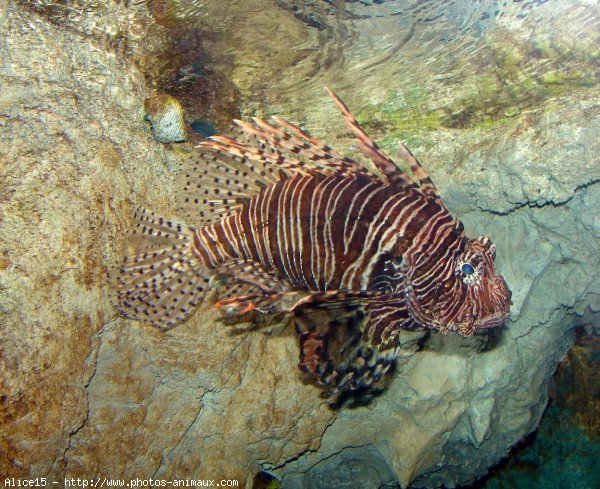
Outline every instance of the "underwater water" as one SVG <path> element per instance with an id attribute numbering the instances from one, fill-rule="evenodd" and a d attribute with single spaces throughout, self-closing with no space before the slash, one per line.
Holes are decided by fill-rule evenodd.
<path id="1" fill-rule="evenodd" d="M 598 416 L 598 399 L 600 383 L 598 379 L 599 346 L 597 336 L 591 337 L 582 336 L 576 343 L 564 362 L 560 364 L 552 381 L 550 402 L 544 413 L 537 430 L 513 449 L 508 457 L 487 476 L 470 487 L 485 488 L 519 488 L 523 487 L 564 488 L 590 488 L 600 486 L 600 472 L 595 464 L 600 451 Z"/>
<path id="2" fill-rule="evenodd" d="M 183 485 L 260 488 L 600 488 L 599 392 L 600 202 L 600 7 L 596 0 L 73 0 L 0 0 L 0 487 L 15 487 L 30 479 L 41 485 Z M 254 124 L 232 133 L 233 118 Z M 376 200 L 382 187 L 396 188 L 397 194 Z M 269 242 L 269 222 L 280 238 Z"/>

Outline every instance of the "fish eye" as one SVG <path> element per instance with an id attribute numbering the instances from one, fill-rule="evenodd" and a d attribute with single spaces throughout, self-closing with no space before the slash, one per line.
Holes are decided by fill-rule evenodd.
<path id="1" fill-rule="evenodd" d="M 475 271 L 474 267 L 469 263 L 463 263 L 461 267 L 461 271 L 463 274 L 464 275 L 472 275 Z"/>

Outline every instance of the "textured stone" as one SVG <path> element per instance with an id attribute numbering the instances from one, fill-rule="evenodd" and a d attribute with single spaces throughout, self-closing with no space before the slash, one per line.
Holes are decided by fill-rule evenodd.
<path id="1" fill-rule="evenodd" d="M 297 371 L 297 347 L 291 331 L 274 336 L 225 327 L 209 304 L 185 325 L 166 335 L 138 324 L 131 325 L 114 318 L 107 299 L 106 271 L 118 260 L 133 208 L 141 204 L 168 215 L 174 198 L 173 172 L 178 156 L 153 140 L 144 116 L 143 101 L 148 94 L 141 74 L 126 60 L 46 21 L 3 3 L 0 18 L 3 29 L 0 116 L 1 133 L 2 191 L 1 348 L 2 427 L 0 465 L 2 475 L 64 477 L 166 477 L 230 478 L 244 481 L 254 475 L 261 460 L 286 460 L 300 451 L 317 448 L 323 428 L 335 413 L 328 408 L 315 387 L 302 388 Z"/>
<path id="2" fill-rule="evenodd" d="M 403 354 L 388 389 L 365 406 L 330 410 L 315 386 L 303 384 L 296 367 L 298 352 L 293 330 L 284 324 L 254 330 L 224 325 L 209 303 L 202 306 L 194 318 L 168 333 L 114 317 L 107 298 L 106 269 L 117 261 L 134 207 L 142 206 L 174 218 L 176 152 L 154 141 L 144 118 L 143 101 L 151 94 L 135 64 L 105 45 L 5 2 L 0 2 L 0 405 L 0 476 L 163 478 L 234 478 L 246 483 L 262 468 L 276 473 L 286 488 L 452 486 L 484 474 L 513 444 L 536 427 L 547 400 L 547 381 L 572 342 L 572 326 L 595 321 L 600 310 L 599 251 L 600 162 L 598 151 L 600 112 L 596 88 L 587 86 L 586 49 L 575 52 L 584 62 L 579 78 L 541 83 L 520 92 L 494 84 L 490 92 L 473 92 L 479 85 L 477 59 L 490 49 L 475 50 L 477 39 L 523 42 L 524 31 L 513 9 L 500 23 L 513 37 L 489 28 L 489 22 L 475 22 L 461 40 L 456 26 L 470 2 L 461 2 L 437 24 L 424 21 L 439 14 L 437 3 L 392 16 L 399 2 L 348 2 L 343 13 L 315 2 L 263 2 L 256 0 L 255 9 L 280 7 L 269 23 L 292 26 L 291 39 L 275 40 L 266 28 L 255 34 L 243 18 L 215 20 L 216 26 L 245 24 L 231 39 L 215 35 L 206 42 L 216 54 L 232 52 L 231 78 L 242 96 L 241 113 L 284 112 L 345 152 L 349 141 L 341 120 L 320 87 L 331 82 L 388 151 L 409 132 L 411 148 L 430 169 L 446 203 L 464 221 L 469 233 L 490 235 L 498 248 L 498 267 L 513 290 L 512 318 L 505 329 L 473 338 L 405 333 Z M 565 19 L 586 18 L 592 27 L 598 14 L 590 2 L 581 2 L 565 11 Z M 532 65 L 505 59 L 479 68 L 508 74 L 510 65 L 530 69 Z M 567 70 L 560 58 L 544 47 L 550 68 Z M 478 2 L 471 18 L 485 14 L 491 2 Z M 545 15 L 543 3 L 531 16 Z M 231 14 L 213 7 L 214 16 Z M 447 46 L 434 33 L 447 36 Z"/>
<path id="3" fill-rule="evenodd" d="M 546 386 L 556 364 L 572 343 L 571 329 L 577 317 L 593 306 L 600 290 L 598 279 L 598 228 L 591 210 L 600 204 L 600 188 L 597 183 L 580 184 L 577 179 L 594 182 L 599 169 L 598 138 L 600 134 L 600 106 L 593 95 L 586 100 L 565 99 L 557 135 L 543 112 L 530 120 L 531 128 L 544 128 L 547 139 L 542 155 L 532 139 L 537 130 L 521 131 L 519 140 L 513 147 L 527 148 L 519 161 L 544 162 L 550 180 L 562 180 L 561 193 L 568 196 L 566 204 L 554 203 L 550 197 L 545 205 L 525 204 L 509 210 L 503 207 L 505 200 L 498 196 L 496 210 L 480 204 L 478 198 L 493 186 L 500 196 L 511 187 L 510 179 L 496 178 L 493 185 L 478 178 L 476 168 L 485 162 L 487 169 L 494 155 L 512 155 L 503 139 L 493 139 L 465 162 L 458 173 L 461 186 L 469 190 L 446 200 L 451 208 L 458 208 L 468 230 L 476 230 L 492 237 L 499 250 L 498 266 L 513 290 L 514 305 L 508 328 L 484 341 L 456 337 L 432 336 L 421 350 L 402 368 L 387 392 L 363 411 L 342 411 L 328 428 L 318 452 L 307 454 L 280 470 L 284 487 L 312 487 L 310 473 L 322 474 L 324 459 L 333 469 L 342 462 L 342 447 L 363 446 L 366 438 L 391 465 L 402 488 L 412 482 L 418 487 L 463 484 L 481 474 L 525 434 L 536 428 L 547 398 Z M 569 154 L 570 168 L 581 168 L 565 178 L 562 172 L 564 139 L 562 128 L 569 128 L 589 144 L 574 144 L 577 149 Z M 454 187 L 448 176 L 442 175 L 435 179 L 442 189 Z M 506 171 L 508 166 L 498 165 L 494 172 Z M 527 175 L 521 174 L 518 180 L 528 183 Z M 348 487 L 362 487 L 347 480 Z"/>
<path id="4" fill-rule="evenodd" d="M 0 45 L 2 64 L 0 72 L 0 164 L 1 178 L 0 238 L 3 260 L 0 281 L 2 290 L 0 344 L 2 420 L 0 442 L 0 473 L 14 475 L 60 473 L 73 436 L 88 418 L 88 384 L 93 373 L 99 341 L 98 333 L 112 315 L 107 302 L 105 286 L 106 263 L 125 228 L 125 216 L 131 210 L 130 192 L 146 194 L 151 187 L 158 199 L 165 199 L 164 182 L 168 173 L 166 164 L 174 159 L 151 142 L 143 121 L 139 97 L 145 90 L 141 75 L 126 62 L 84 39 L 62 31 L 3 2 L 0 11 Z"/>

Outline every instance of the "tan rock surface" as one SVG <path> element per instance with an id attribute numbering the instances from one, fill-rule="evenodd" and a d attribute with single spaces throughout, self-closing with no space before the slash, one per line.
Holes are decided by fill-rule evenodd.
<path id="1" fill-rule="evenodd" d="M 141 74 L 114 55 L 89 45 L 88 41 L 3 5 L 0 18 L 3 28 L 3 60 L 1 105 L 2 221 L 1 377 L 2 403 L 1 476 L 93 477 L 98 476 L 133 478 L 137 476 L 245 478 L 254 471 L 254 460 L 284 458 L 317 445 L 321 428 L 331 415 L 314 388 L 298 389 L 294 338 L 282 335 L 270 338 L 262 334 L 230 334 L 208 307 L 182 328 L 165 335 L 140 325 L 111 319 L 105 276 L 108 265 L 116 260 L 133 206 L 143 204 L 164 210 L 172 195 L 173 154 L 153 140 L 143 119 L 142 103 L 146 92 Z"/>

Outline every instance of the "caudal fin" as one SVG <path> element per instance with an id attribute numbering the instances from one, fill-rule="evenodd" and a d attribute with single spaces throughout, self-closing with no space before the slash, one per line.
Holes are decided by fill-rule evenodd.
<path id="1" fill-rule="evenodd" d="M 194 311 L 207 289 L 210 271 L 194 251 L 193 246 L 194 229 L 166 220 L 144 210 L 138 210 L 135 214 L 135 227 L 127 242 L 128 250 L 121 265 L 110 272 L 111 295 L 114 305 L 124 317 L 150 323 L 161 329 L 168 329 L 187 319 Z"/>

